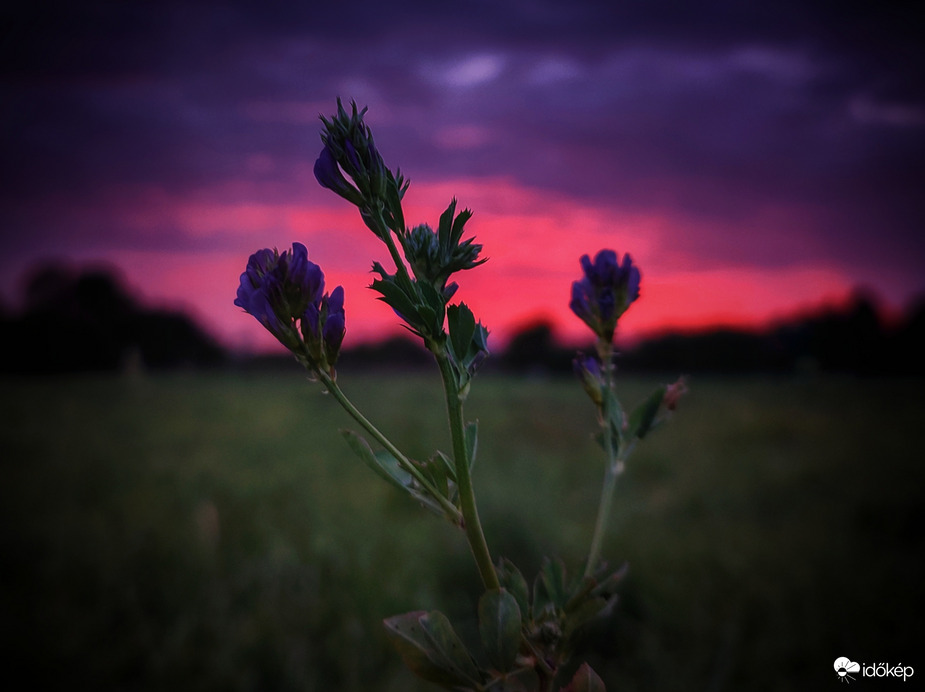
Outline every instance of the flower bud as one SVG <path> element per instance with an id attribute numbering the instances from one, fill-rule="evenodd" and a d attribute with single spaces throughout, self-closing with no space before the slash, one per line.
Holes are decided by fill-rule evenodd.
<path id="1" fill-rule="evenodd" d="M 338 98 L 337 113 L 330 121 L 322 116 L 325 131 L 321 134 L 324 147 L 314 166 L 314 173 L 319 183 L 361 208 L 372 209 L 382 206 L 389 208 L 387 197 L 388 184 L 395 183 L 374 143 L 371 131 L 362 119 L 367 109 L 358 112 L 356 104 L 352 103 L 352 111 L 349 115 Z"/>
<path id="2" fill-rule="evenodd" d="M 576 374 L 579 378 L 583 387 L 596 406 L 603 407 L 603 389 L 605 385 L 599 362 L 592 356 L 588 356 L 579 352 L 573 362 L 573 368 Z"/>
<path id="3" fill-rule="evenodd" d="M 608 343 L 612 342 L 615 329 L 619 318 L 639 296 L 640 273 L 628 253 L 624 255 L 622 263 L 618 262 L 617 253 L 612 250 L 601 250 L 592 262 L 588 255 L 581 256 L 580 261 L 584 275 L 580 280 L 573 283 L 570 305 L 570 309 L 591 328 L 598 337 Z"/>
<path id="4" fill-rule="evenodd" d="M 325 145 L 314 165 L 314 174 L 319 183 L 324 187 L 329 189 L 356 205 L 363 205 L 363 198 L 359 191 L 345 178 L 330 149 Z"/>
<path id="5" fill-rule="evenodd" d="M 443 268 L 438 236 L 428 224 L 422 224 L 413 228 L 404 238 L 404 247 L 405 255 L 417 279 L 433 284 L 439 281 Z"/>
<path id="6" fill-rule="evenodd" d="M 688 391 L 686 385 L 686 380 L 682 377 L 672 384 L 667 386 L 664 394 L 662 403 L 667 411 L 673 411 L 676 409 L 681 397 Z"/>
<path id="7" fill-rule="evenodd" d="M 344 289 L 338 285 L 330 295 L 325 294 L 318 304 L 310 304 L 302 317 L 301 328 L 307 351 L 312 361 L 320 367 L 333 373 L 333 367 L 337 360 L 345 332 Z"/>
<path id="8" fill-rule="evenodd" d="M 437 292 L 443 294 L 447 300 L 455 293 L 457 287 L 455 283 L 448 283 L 450 277 L 456 272 L 471 269 L 488 260 L 479 256 L 483 246 L 474 242 L 474 238 L 462 239 L 465 224 L 471 216 L 471 211 L 465 209 L 457 215 L 456 210 L 457 200 L 453 199 L 440 218 L 438 230 L 434 231 L 429 225 L 423 224 L 416 227 L 402 237 L 402 242 L 405 255 L 417 280 L 430 284 Z"/>

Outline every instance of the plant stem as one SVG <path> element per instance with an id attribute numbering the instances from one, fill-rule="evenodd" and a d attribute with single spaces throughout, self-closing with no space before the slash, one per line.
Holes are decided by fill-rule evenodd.
<path id="1" fill-rule="evenodd" d="M 329 374 L 319 369 L 313 370 L 318 377 L 332 395 L 351 417 L 355 420 L 387 451 L 394 456 L 404 470 L 412 475 L 455 523 L 459 524 L 463 523 L 463 518 L 458 508 L 437 490 L 423 475 L 418 467 L 410 460 L 370 421 L 358 410 Z"/>
<path id="2" fill-rule="evenodd" d="M 597 517 L 584 576 L 589 577 L 593 576 L 601 553 L 604 535 L 606 533 L 607 523 L 610 514 L 616 481 L 619 475 L 624 471 L 624 461 L 620 457 L 614 458 L 611 443 L 608 450 L 608 462 L 606 467 Z"/>
<path id="3" fill-rule="evenodd" d="M 611 344 L 601 338 L 597 345 L 598 354 L 605 374 L 607 393 L 603 398 L 601 413 L 601 422 L 606 461 L 605 472 L 596 520 L 584 576 L 592 577 L 599 561 L 612 503 L 617 477 L 623 472 L 625 455 L 614 445 L 613 412 L 612 408 L 617 401 L 614 390 L 613 361 L 613 353 Z"/>
<path id="4" fill-rule="evenodd" d="M 466 442 L 463 412 L 456 376 L 445 349 L 441 347 L 433 349 L 443 381 L 450 427 L 460 504 L 463 517 L 463 527 L 485 588 L 489 590 L 500 588 L 500 583 L 492 561 L 479 518 L 469 466 L 470 460 Z"/>
<path id="5" fill-rule="evenodd" d="M 388 248 L 391 257 L 396 267 L 396 273 L 399 278 L 399 281 L 405 284 L 404 288 L 410 289 L 413 285 L 410 275 L 403 261 L 396 245 L 392 237 L 392 232 L 383 218 L 381 208 L 376 211 L 376 220 L 380 228 L 380 237 Z"/>

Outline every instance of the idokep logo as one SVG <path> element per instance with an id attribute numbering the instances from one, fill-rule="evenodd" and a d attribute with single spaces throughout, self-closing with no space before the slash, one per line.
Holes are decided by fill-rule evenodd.
<path id="1" fill-rule="evenodd" d="M 860 664 L 845 657 L 838 657 L 834 663 L 834 668 L 839 678 L 839 682 L 848 683 L 852 682 L 859 673 L 862 677 L 885 678 L 894 678 L 904 682 L 914 674 L 913 666 L 904 666 L 900 663 L 896 665 L 885 663 Z"/>
<path id="2" fill-rule="evenodd" d="M 860 666 L 857 662 L 853 662 L 844 657 L 840 657 L 835 660 L 834 665 L 835 670 L 839 677 L 839 682 L 849 683 L 855 679 L 852 674 L 856 674 L 860 672 Z"/>

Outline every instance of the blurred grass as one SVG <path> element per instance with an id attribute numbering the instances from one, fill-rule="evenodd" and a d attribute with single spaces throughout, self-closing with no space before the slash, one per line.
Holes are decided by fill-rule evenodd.
<path id="1" fill-rule="evenodd" d="M 296 375 L 180 374 L 145 378 L 92 377 L 4 381 L 0 398 L 1 636 L 9 679 L 26 670 L 30 688 L 80 683 L 106 690 L 426 690 L 402 668 L 383 637 L 381 618 L 411 609 L 441 608 L 465 631 L 471 628 L 479 581 L 461 535 L 387 487 L 352 456 L 337 431 L 351 421 L 315 387 Z M 794 380 L 695 378 L 675 420 L 639 446 L 619 484 L 605 555 L 631 566 L 614 619 L 601 628 L 586 656 L 614 690 L 786 690 L 833 683 L 835 657 L 922 665 L 915 638 L 922 613 L 923 483 L 921 381 L 837 379 Z M 466 413 L 480 421 L 480 445 L 474 478 L 492 554 L 509 557 L 531 575 L 548 553 L 579 569 L 590 538 L 602 469 L 591 406 L 573 381 L 496 378 L 477 380 Z M 430 378 L 395 375 L 353 378 L 344 373 L 343 388 L 407 452 L 420 458 L 447 446 L 441 397 Z M 631 380 L 622 390 L 625 402 L 642 399 L 654 382 Z"/>

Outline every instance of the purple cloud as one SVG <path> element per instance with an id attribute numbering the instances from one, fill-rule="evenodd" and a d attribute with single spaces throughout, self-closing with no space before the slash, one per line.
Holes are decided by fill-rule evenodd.
<path id="1" fill-rule="evenodd" d="M 565 195 L 578 203 L 629 213 L 658 212 L 706 230 L 672 239 L 672 248 L 720 262 L 764 268 L 811 261 L 838 264 L 874 284 L 888 267 L 896 299 L 925 289 L 924 202 L 918 186 L 925 177 L 925 43 L 919 23 L 899 10 L 871 3 L 861 8 L 792 0 L 774 4 L 569 2 L 440 4 L 355 2 L 348 18 L 339 6 L 256 1 L 222 4 L 170 2 L 156 4 L 58 3 L 54 11 L 23 6 L 8 13 L 11 40 L 2 48 L 0 198 L 7 224 L 0 239 L 4 267 L 20 266 L 26 254 L 58 247 L 203 247 L 223 236 L 196 237 L 178 215 L 162 214 L 161 227 L 141 232 L 114 209 L 114 196 L 119 189 L 161 190 L 166 200 L 219 188 L 281 204 L 310 204 L 319 199 L 310 170 L 320 146 L 318 113 L 329 112 L 337 95 L 370 107 L 368 119 L 386 161 L 396 163 L 415 181 L 508 176 L 523 187 Z"/>

